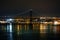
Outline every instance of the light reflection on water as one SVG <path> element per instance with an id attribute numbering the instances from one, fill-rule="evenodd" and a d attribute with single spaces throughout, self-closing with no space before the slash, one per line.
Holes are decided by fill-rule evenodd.
<path id="1" fill-rule="evenodd" d="M 54 33 L 57 33 L 55 26 L 56 28 L 56 26 L 45 24 L 34 24 L 32 28 L 34 29 L 30 30 L 29 29 L 29 25 L 27 24 L 15 24 L 9 23 L 11 24 L 1 24 L 0 28 L 1 26 L 2 29 L 0 30 L 4 33 L 5 31 L 6 34 L 4 35 L 7 35 L 7 40 L 43 40 L 52 39 L 56 39 L 57 37 L 58 36 Z M 2 27 L 3 25 L 3 29 Z M 48 28 L 48 26 L 49 26 L 49 27 Z M 50 35 L 50 33 L 51 33 L 51 34 Z M 3 35 L 3 34 L 2 33 L 2 35 Z"/>
<path id="2" fill-rule="evenodd" d="M 11 31 L 10 33 L 7 34 L 7 40 L 13 40 L 13 36 Z"/>
<path id="3" fill-rule="evenodd" d="M 12 32 L 12 23 L 9 23 L 7 26 L 7 32 Z"/>
<path id="4" fill-rule="evenodd" d="M 6 39 L 11 40 L 13 40 L 12 31 L 12 23 L 11 23 L 7 25 L 7 29 L 8 35 L 7 33 L 8 38 Z"/>

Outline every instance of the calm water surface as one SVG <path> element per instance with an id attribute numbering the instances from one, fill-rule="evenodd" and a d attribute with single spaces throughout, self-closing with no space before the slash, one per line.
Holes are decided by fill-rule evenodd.
<path id="1" fill-rule="evenodd" d="M 60 34 L 59 33 L 56 33 L 56 30 L 53 30 L 53 29 L 56 29 L 54 28 L 52 29 L 52 28 L 50 28 L 48 27 L 49 25 L 47 25 L 47 26 L 45 25 L 43 26 L 43 30 L 42 27 L 39 25 L 39 26 L 37 24 L 35 26 L 32 26 L 31 30 L 28 24 L 12 24 L 11 22 L 10 24 L 0 24 L 0 40 L 58 40 L 59 39 L 59 36 Z M 46 28 L 44 29 L 45 26 L 49 28 Z M 54 27 L 53 25 L 52 27 Z M 53 30 L 53 31 L 52 30 Z"/>

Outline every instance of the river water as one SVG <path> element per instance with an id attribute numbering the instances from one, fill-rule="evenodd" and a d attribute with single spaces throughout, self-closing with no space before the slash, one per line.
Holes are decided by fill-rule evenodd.
<path id="1" fill-rule="evenodd" d="M 47 24 L 49 25 L 43 24 L 34 24 L 30 30 L 30 28 L 29 24 L 14 24 L 10 23 L 8 24 L 0 24 L 0 40 L 58 40 L 59 38 L 59 34 L 60 36 L 59 31 L 59 30 L 56 29 L 57 25 L 56 27 L 53 25 Z M 58 33 L 56 32 L 58 31 Z M 59 28 L 60 28 L 60 27 L 59 26 Z"/>

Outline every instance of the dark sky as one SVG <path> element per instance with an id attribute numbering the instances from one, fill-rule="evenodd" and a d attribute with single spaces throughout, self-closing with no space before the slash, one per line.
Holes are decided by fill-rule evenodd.
<path id="1" fill-rule="evenodd" d="M 38 15 L 43 16 L 60 16 L 60 8 L 59 1 L 57 0 L 0 0 L 0 16 L 6 16 L 4 15 L 9 16 L 14 16 L 16 14 L 20 13 L 20 14 L 25 11 L 31 9 L 32 9 L 38 12 L 37 15 L 38 13 L 37 17 Z M 34 15 L 36 15 L 35 13 Z"/>

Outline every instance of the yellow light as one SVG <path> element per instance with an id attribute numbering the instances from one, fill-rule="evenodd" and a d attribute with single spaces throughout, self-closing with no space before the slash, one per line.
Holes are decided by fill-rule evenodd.
<path id="1" fill-rule="evenodd" d="M 43 30 L 43 24 L 40 24 L 40 33 L 43 33 L 44 28 Z"/>
<path id="2" fill-rule="evenodd" d="M 19 25 L 17 25 L 17 29 L 19 32 Z"/>
<path id="3" fill-rule="evenodd" d="M 19 36 L 19 25 L 17 25 L 17 33 Z"/>

